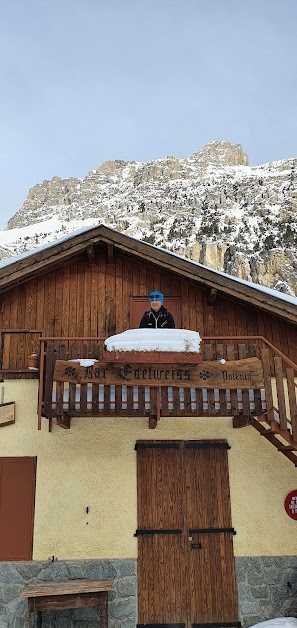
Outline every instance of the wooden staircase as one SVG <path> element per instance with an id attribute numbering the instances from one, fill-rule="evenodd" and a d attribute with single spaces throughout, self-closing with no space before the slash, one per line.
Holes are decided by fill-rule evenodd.
<path id="1" fill-rule="evenodd" d="M 266 415 L 259 417 L 251 417 L 250 423 L 259 433 L 262 436 L 267 440 L 280 452 L 292 462 L 297 468 L 297 442 L 293 440 L 292 434 L 289 429 L 282 429 L 277 421 L 275 420 L 269 422 Z"/>
<path id="2" fill-rule="evenodd" d="M 270 348 L 261 349 L 261 359 L 263 367 L 265 396 L 266 404 L 266 411 L 259 415 L 251 414 L 247 416 L 240 415 L 233 418 L 233 427 L 242 427 L 245 425 L 251 425 L 280 452 L 287 458 L 297 467 L 297 407 L 296 392 L 297 384 L 295 381 L 297 377 L 297 366 L 292 362 L 278 350 L 266 341 Z"/>

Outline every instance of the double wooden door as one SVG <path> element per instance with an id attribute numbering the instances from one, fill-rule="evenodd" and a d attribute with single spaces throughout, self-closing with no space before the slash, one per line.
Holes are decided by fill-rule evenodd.
<path id="1" fill-rule="evenodd" d="M 233 531 L 231 517 L 227 453 L 228 444 L 224 441 L 141 441 L 136 443 L 138 484 L 138 528 L 136 533 L 138 538 L 138 627 L 183 628 L 207 626 L 238 626 L 237 599 L 233 550 Z"/>

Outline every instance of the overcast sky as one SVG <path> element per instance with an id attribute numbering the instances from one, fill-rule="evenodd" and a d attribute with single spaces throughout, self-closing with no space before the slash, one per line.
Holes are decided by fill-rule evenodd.
<path id="1" fill-rule="evenodd" d="M 82 177 L 108 159 L 145 161 L 170 155 L 188 157 L 212 140 L 228 140 L 242 145 L 252 165 L 297 156 L 297 0 L 4 0 L 0 1 L 0 46 L 1 88 L 0 111 L 1 145 L 0 228 L 20 208 L 32 186 L 52 177 Z"/>

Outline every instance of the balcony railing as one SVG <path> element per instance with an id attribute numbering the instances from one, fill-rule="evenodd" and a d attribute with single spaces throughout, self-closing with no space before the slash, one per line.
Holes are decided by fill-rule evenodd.
<path id="1" fill-rule="evenodd" d="M 286 356 L 262 336 L 237 337 L 204 337 L 202 344 L 203 361 L 234 360 L 258 356 L 262 363 L 264 375 L 264 387 L 259 389 L 243 390 L 239 388 L 231 390 L 227 389 L 189 388 L 165 386 L 149 387 L 145 386 L 105 385 L 98 383 L 71 383 L 53 381 L 56 360 L 71 360 L 81 358 L 92 358 L 102 362 L 104 358 L 104 337 L 69 338 L 61 337 L 42 337 L 38 330 L 10 330 L 2 332 L 1 372 L 3 377 L 9 378 L 14 377 L 39 378 L 38 425 L 41 426 L 41 416 L 47 417 L 50 422 L 54 416 L 62 423 L 64 417 L 134 417 L 151 417 L 159 414 L 164 417 L 187 417 L 265 416 L 271 421 L 277 421 L 282 429 L 290 431 L 297 442 L 297 419 L 296 388 L 297 366 Z M 40 353 L 40 369 L 31 371 L 26 365 L 26 356 L 36 352 Z"/>

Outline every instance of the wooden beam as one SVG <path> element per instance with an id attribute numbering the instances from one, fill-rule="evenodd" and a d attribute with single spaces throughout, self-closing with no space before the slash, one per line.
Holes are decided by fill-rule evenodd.
<path id="1" fill-rule="evenodd" d="M 149 429 L 155 429 L 157 426 L 157 415 L 150 414 L 149 419 Z"/>
<path id="2" fill-rule="evenodd" d="M 252 420 L 252 416 L 248 415 L 236 415 L 238 416 L 233 416 L 233 428 L 240 428 L 245 427 L 251 425 Z"/>
<path id="3" fill-rule="evenodd" d="M 107 258 L 108 264 L 113 264 L 114 262 L 114 247 L 113 243 L 108 243 L 107 246 Z"/>
<path id="4" fill-rule="evenodd" d="M 217 289 L 215 288 L 211 288 L 207 297 L 207 305 L 209 306 L 213 306 L 216 300 L 217 294 Z"/>
<path id="5" fill-rule="evenodd" d="M 94 244 L 92 243 L 87 246 L 86 250 L 89 264 L 92 265 L 93 265 L 96 263 L 95 254 Z"/>
<path id="6" fill-rule="evenodd" d="M 158 422 L 160 419 L 160 395 L 159 388 L 157 387 L 155 388 L 151 388 L 151 406 L 149 420 L 149 429 L 155 429 L 157 426 Z"/>
<path id="7" fill-rule="evenodd" d="M 62 414 L 64 415 L 57 416 L 57 425 L 62 428 L 65 429 L 70 429 L 70 423 L 71 419 L 69 415 L 66 413 Z"/>

